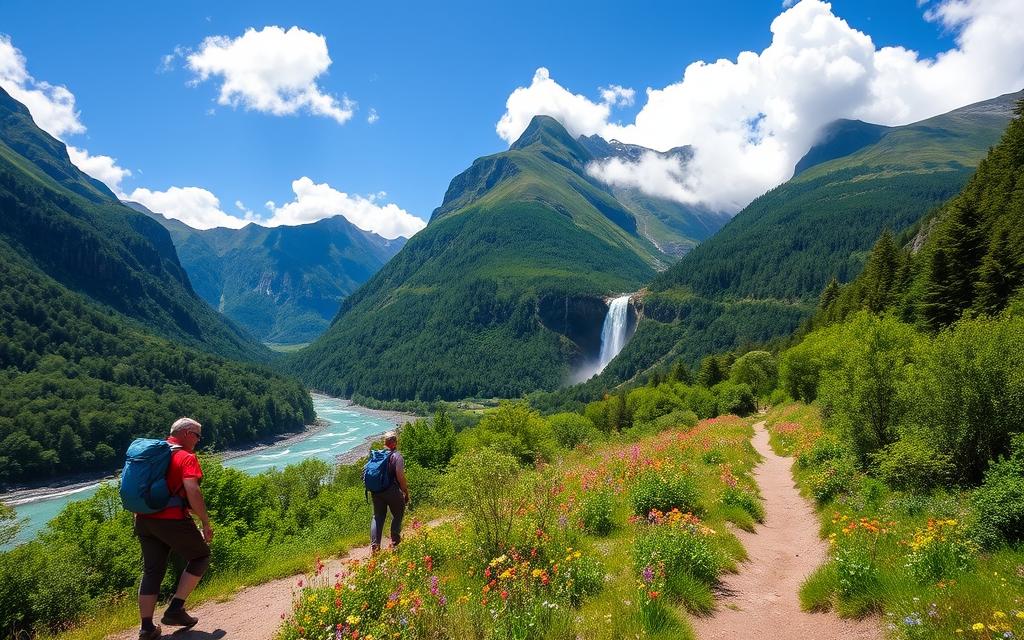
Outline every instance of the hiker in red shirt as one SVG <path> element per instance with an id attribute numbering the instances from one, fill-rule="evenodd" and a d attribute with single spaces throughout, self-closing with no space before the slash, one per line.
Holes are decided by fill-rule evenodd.
<path id="1" fill-rule="evenodd" d="M 201 437 L 202 424 L 190 418 L 183 417 L 173 423 L 167 441 L 174 448 L 165 479 L 172 495 L 184 498 L 184 506 L 170 506 L 153 514 L 136 514 L 134 531 L 141 544 L 143 559 L 143 570 L 138 599 L 141 622 L 140 640 L 155 640 L 161 636 L 161 627 L 152 622 L 160 586 L 165 575 L 169 551 L 173 551 L 187 562 L 179 581 L 174 598 L 160 620 L 163 625 L 193 627 L 199 620 L 186 612 L 184 602 L 200 580 L 210 562 L 210 549 L 208 545 L 212 538 L 213 532 L 199 485 L 202 472 L 194 450 Z M 201 534 L 191 516 L 191 512 L 197 516 L 202 524 Z"/>

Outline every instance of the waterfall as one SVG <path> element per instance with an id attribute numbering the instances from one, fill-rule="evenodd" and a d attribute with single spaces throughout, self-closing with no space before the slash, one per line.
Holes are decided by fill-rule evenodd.
<path id="1" fill-rule="evenodd" d="M 629 296 L 625 295 L 612 300 L 602 328 L 599 363 L 596 373 L 600 373 L 615 356 L 621 351 L 625 344 L 628 321 L 628 310 Z"/>

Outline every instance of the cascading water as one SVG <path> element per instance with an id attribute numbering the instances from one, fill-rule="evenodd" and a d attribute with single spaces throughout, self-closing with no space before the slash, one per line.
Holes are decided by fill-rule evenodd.
<path id="1" fill-rule="evenodd" d="M 628 310 L 629 296 L 625 295 L 612 300 L 609 306 L 609 310 L 603 324 L 601 336 L 601 344 L 598 367 L 596 373 L 600 373 L 615 356 L 621 351 L 625 344 L 628 324 Z"/>

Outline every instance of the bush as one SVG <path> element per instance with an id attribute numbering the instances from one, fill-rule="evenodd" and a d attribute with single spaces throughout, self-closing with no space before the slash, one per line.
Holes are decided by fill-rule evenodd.
<path id="1" fill-rule="evenodd" d="M 740 416 L 746 416 L 756 411 L 756 400 L 750 387 L 746 384 L 738 384 L 730 382 L 722 382 L 711 389 L 718 397 L 717 404 L 720 413 L 733 414 Z"/>
<path id="2" fill-rule="evenodd" d="M 690 478 L 683 476 L 666 477 L 654 472 L 647 472 L 637 477 L 631 493 L 631 497 L 635 514 L 646 518 L 654 508 L 664 513 L 676 508 L 681 512 L 701 515 L 704 511 L 700 501 L 700 493 Z"/>
<path id="3" fill-rule="evenodd" d="M 612 492 L 606 488 L 585 494 L 581 503 L 580 512 L 584 530 L 592 534 L 602 536 L 608 535 L 614 528 L 613 512 L 615 504 Z"/>
<path id="4" fill-rule="evenodd" d="M 721 504 L 728 506 L 736 506 L 742 509 L 759 523 L 763 523 L 764 519 L 764 509 L 762 504 L 758 497 L 747 491 L 736 487 L 726 487 L 721 496 Z"/>
<path id="5" fill-rule="evenodd" d="M 601 434 L 590 419 L 577 413 L 558 413 L 547 418 L 556 439 L 560 446 L 567 449 L 573 449 L 579 444 L 596 442 L 601 438 Z"/>
<path id="6" fill-rule="evenodd" d="M 696 414 L 688 409 L 682 410 L 675 410 L 668 414 L 657 418 L 654 422 L 654 426 L 657 431 L 678 428 L 690 428 L 696 425 L 698 421 Z"/>
<path id="7" fill-rule="evenodd" d="M 844 457 L 839 457 L 826 460 L 818 471 L 810 476 L 810 483 L 812 494 L 819 505 L 827 502 L 842 493 L 853 488 L 853 482 L 856 476 L 856 469 L 851 459 Z"/>
<path id="8" fill-rule="evenodd" d="M 497 409 L 482 418 L 477 428 L 465 433 L 467 438 L 476 441 L 467 443 L 479 447 L 490 447 L 516 457 L 522 464 L 533 464 L 538 461 L 551 459 L 557 446 L 551 427 L 546 420 L 522 401 L 502 401 Z M 470 449 L 475 447 L 466 445 L 465 449 Z"/>
<path id="9" fill-rule="evenodd" d="M 694 386 L 687 392 L 685 400 L 690 409 L 701 419 L 705 419 L 715 417 L 719 414 L 719 409 L 717 397 L 711 391 L 704 387 L 698 386 Z"/>
<path id="10" fill-rule="evenodd" d="M 953 472 L 953 464 L 950 456 L 937 452 L 933 445 L 918 435 L 907 435 L 874 455 L 873 459 L 878 471 L 879 477 L 894 489 L 925 493 L 947 483 Z"/>
<path id="11" fill-rule="evenodd" d="M 686 575 L 706 584 L 714 582 L 722 566 L 724 559 L 712 540 L 714 532 L 697 523 L 652 525 L 638 536 L 634 545 L 634 560 L 638 571 L 642 572 L 647 568 L 663 568 L 667 590 L 675 595 L 681 595 L 679 588 L 683 586 L 683 579 L 676 585 L 674 577 Z"/>
<path id="12" fill-rule="evenodd" d="M 1024 540 L 1024 434 L 1018 434 L 1013 439 L 1011 456 L 993 463 L 986 473 L 983 485 L 976 490 L 972 498 L 972 506 L 975 513 L 976 525 L 976 536 L 984 546 L 991 548 L 1003 543 L 1013 543 Z"/>
<path id="13" fill-rule="evenodd" d="M 819 466 L 824 462 L 837 459 L 842 458 L 848 455 L 848 451 L 845 445 L 836 438 L 829 435 L 823 435 L 814 442 L 811 448 L 801 452 L 797 458 L 797 464 L 799 468 L 806 469 L 814 468 Z"/>
<path id="14" fill-rule="evenodd" d="M 444 408 L 439 409 L 432 420 L 420 419 L 404 425 L 400 431 L 403 454 L 407 460 L 427 469 L 443 470 L 456 452 L 455 426 Z"/>
<path id="15" fill-rule="evenodd" d="M 512 536 L 515 516 L 528 504 L 528 495 L 520 467 L 515 458 L 508 454 L 487 448 L 460 453 L 452 461 L 444 480 L 445 493 L 449 496 L 455 506 L 465 514 L 485 556 L 491 557 L 508 547 Z"/>

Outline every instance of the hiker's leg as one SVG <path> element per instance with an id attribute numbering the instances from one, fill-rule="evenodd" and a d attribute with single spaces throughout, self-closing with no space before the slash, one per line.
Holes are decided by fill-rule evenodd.
<path id="1" fill-rule="evenodd" d="M 138 602 L 141 620 L 152 620 L 161 583 L 166 572 L 167 561 L 170 547 L 157 538 L 149 533 L 146 519 L 138 518 L 135 525 L 135 532 L 139 539 L 142 552 L 143 570 L 138 593 Z"/>
<path id="2" fill-rule="evenodd" d="M 371 522 L 370 534 L 371 540 L 371 551 L 375 552 L 379 550 L 388 506 L 384 492 L 371 493 L 371 497 L 373 508 L 373 516 Z"/>
<path id="3" fill-rule="evenodd" d="M 174 598 L 174 603 L 183 602 L 195 588 L 210 564 L 210 548 L 203 538 L 194 521 L 190 519 L 175 521 L 171 528 L 175 541 L 171 548 L 181 557 L 188 561 L 179 579 Z"/>
<path id="4" fill-rule="evenodd" d="M 401 537 L 400 532 L 405 509 L 405 502 L 404 495 L 399 488 L 396 487 L 389 497 L 389 506 L 392 514 L 391 531 L 390 530 L 392 547 L 396 546 L 400 543 Z"/>

